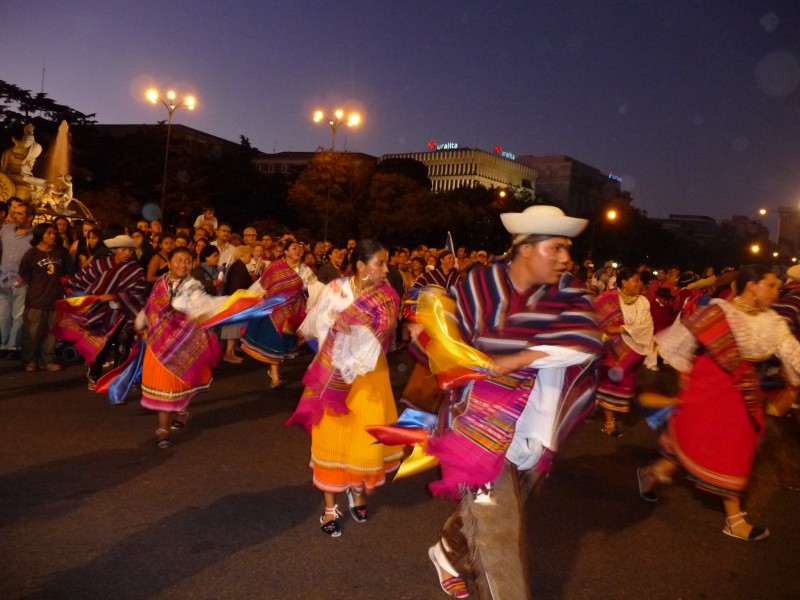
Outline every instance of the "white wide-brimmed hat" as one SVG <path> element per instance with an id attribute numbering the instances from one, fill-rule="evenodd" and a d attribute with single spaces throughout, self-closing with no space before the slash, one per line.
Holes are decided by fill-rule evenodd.
<path id="1" fill-rule="evenodd" d="M 800 265 L 794 265 L 787 270 L 786 275 L 789 279 L 796 281 L 800 281 Z"/>
<path id="2" fill-rule="evenodd" d="M 512 234 L 561 236 L 571 238 L 576 236 L 582 232 L 588 224 L 588 220 L 584 219 L 566 216 L 562 210 L 554 206 L 544 205 L 533 205 L 518 213 L 502 213 L 500 217 L 504 227 Z"/>
<path id="3" fill-rule="evenodd" d="M 111 249 L 118 248 L 135 248 L 139 246 L 139 242 L 131 237 L 123 234 L 124 235 L 118 235 L 109 239 L 103 241 L 106 247 Z"/>

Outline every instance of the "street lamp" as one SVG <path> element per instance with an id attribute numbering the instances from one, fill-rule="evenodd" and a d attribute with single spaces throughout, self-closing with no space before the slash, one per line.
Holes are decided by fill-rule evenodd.
<path id="1" fill-rule="evenodd" d="M 162 99 L 156 89 L 149 89 L 146 93 L 146 97 L 151 103 L 156 104 L 160 102 L 168 111 L 168 119 L 167 128 L 166 145 L 162 183 L 161 212 L 161 218 L 163 221 L 165 214 L 165 205 L 166 187 L 169 153 L 171 125 L 172 119 L 174 112 L 181 108 L 185 107 L 193 111 L 196 105 L 196 99 L 192 96 L 187 96 L 176 103 L 176 93 L 171 90 L 167 91 L 167 100 Z"/>
<path id="2" fill-rule="evenodd" d="M 335 109 L 333 118 L 328 117 L 321 110 L 317 110 L 313 116 L 314 123 L 326 122 L 331 129 L 332 137 L 331 153 L 335 153 L 335 141 L 338 128 L 343 124 L 349 127 L 355 127 L 361 124 L 361 116 L 357 113 L 351 113 L 344 121 L 345 113 L 343 109 Z M 331 182 L 329 181 L 326 200 L 324 226 L 323 240 L 327 240 L 330 201 L 331 187 Z M 331 181 L 333 178 L 333 172 L 331 169 Z"/>
<path id="3" fill-rule="evenodd" d="M 335 139 L 338 128 L 343 124 L 349 127 L 354 127 L 360 125 L 361 121 L 361 116 L 357 113 L 351 113 L 344 121 L 344 110 L 338 108 L 334 113 L 334 118 L 326 117 L 322 110 L 317 110 L 312 117 L 315 123 L 325 122 L 330 126 L 332 133 L 332 139 L 331 152 L 335 151 Z"/>
<path id="4" fill-rule="evenodd" d="M 593 254 L 597 221 L 599 219 L 592 219 L 591 235 L 590 242 L 589 254 L 588 258 L 593 260 Z M 608 222 L 613 222 L 617 219 L 618 215 L 617 210 L 613 209 L 609 209 L 602 214 Z"/>

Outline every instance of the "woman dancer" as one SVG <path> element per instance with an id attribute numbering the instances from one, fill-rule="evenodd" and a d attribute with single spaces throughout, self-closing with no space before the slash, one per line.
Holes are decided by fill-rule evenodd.
<path id="1" fill-rule="evenodd" d="M 306 298 L 302 291 L 310 286 L 319 285 L 312 270 L 301 262 L 304 250 L 301 243 L 291 240 L 285 250 L 285 258 L 272 262 L 252 288 L 263 289 L 267 298 L 277 295 L 283 296 L 286 300 L 267 317 L 251 321 L 248 326 L 241 340 L 241 348 L 243 352 L 256 359 L 269 365 L 271 381 L 270 388 L 277 389 L 283 385 L 280 375 L 279 367 L 283 361 L 294 356 L 297 343 L 296 330 L 305 317 Z"/>
<path id="2" fill-rule="evenodd" d="M 764 430 L 764 400 L 759 396 L 757 364 L 775 354 L 786 368 L 786 376 L 796 386 L 800 369 L 800 345 L 783 318 L 769 308 L 778 296 L 780 280 L 761 264 L 742 267 L 736 279 L 737 295 L 730 301 L 714 299 L 709 307 L 702 309 L 658 335 L 659 352 L 666 362 L 687 376 L 677 407 L 660 439 L 662 458 L 637 471 L 640 496 L 648 502 L 658 501 L 653 491 L 657 483 L 670 483 L 678 467 L 682 466 L 700 489 L 721 496 L 726 517 L 723 534 L 746 541 L 762 540 L 770 534 L 766 527 L 750 525 L 742 509 L 741 498 L 746 489 L 752 466 L 757 442 Z"/>
<path id="3" fill-rule="evenodd" d="M 141 406 L 158 412 L 157 444 L 159 448 L 171 447 L 170 430 L 183 428 L 188 418 L 188 405 L 196 394 L 209 388 L 212 378 L 212 368 L 218 363 L 222 353 L 219 344 L 211 332 L 197 325 L 196 319 L 215 310 L 214 299 L 206 294 L 201 283 L 189 275 L 192 263 L 192 255 L 188 248 L 182 247 L 173 250 L 168 259 L 168 272 L 157 279 L 145 307 L 137 316 L 136 328 L 140 333 L 146 330 L 146 346 L 143 365 Z"/>
<path id="4" fill-rule="evenodd" d="M 595 299 L 595 307 L 598 314 L 600 327 L 607 339 L 605 355 L 600 367 L 600 378 L 597 391 L 597 402 L 603 409 L 605 421 L 601 432 L 618 439 L 623 433 L 616 427 L 615 412 L 628 413 L 634 394 L 635 373 L 648 356 L 653 357 L 653 323 L 649 302 L 641 293 L 640 275 L 634 269 L 626 268 L 617 273 L 618 288 L 604 292 Z"/>
<path id="5" fill-rule="evenodd" d="M 322 532 L 334 538 L 341 536 L 340 515 L 335 497 L 337 493 L 346 492 L 352 519 L 361 524 L 367 520 L 366 496 L 384 483 L 386 473 L 396 469 L 402 456 L 401 448 L 376 444 L 364 427 L 394 422 L 397 418 L 385 354 L 392 339 L 396 323 L 399 301 L 395 292 L 386 281 L 388 256 L 386 249 L 373 240 L 361 240 L 353 255 L 354 274 L 350 277 L 334 280 L 326 286 L 318 302 L 310 312 L 301 329 L 307 335 L 316 337 L 321 348 L 304 377 L 306 386 L 297 409 L 286 425 L 299 424 L 311 432 L 311 462 L 314 485 L 324 494 L 325 512 L 320 519 Z"/>

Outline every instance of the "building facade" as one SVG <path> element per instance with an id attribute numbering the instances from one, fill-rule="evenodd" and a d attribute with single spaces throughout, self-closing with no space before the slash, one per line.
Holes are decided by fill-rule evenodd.
<path id="1" fill-rule="evenodd" d="M 778 231 L 777 238 L 779 246 L 784 250 L 794 253 L 800 250 L 800 208 L 794 207 L 780 206 L 778 209 L 779 218 L 777 227 Z"/>
<path id="2" fill-rule="evenodd" d="M 474 187 L 480 185 L 488 189 L 495 188 L 522 189 L 534 193 L 537 177 L 536 170 L 500 155 L 477 149 L 467 148 L 451 148 L 424 152 L 382 155 L 380 160 L 393 159 L 412 159 L 423 163 L 427 169 L 432 191 L 437 192 L 454 190 L 463 187 Z"/>
<path id="3" fill-rule="evenodd" d="M 552 204 L 559 206 L 569 214 L 577 216 L 594 216 L 606 202 L 626 197 L 621 190 L 621 179 L 611 173 L 605 173 L 598 169 L 564 155 L 542 156 L 517 156 L 516 161 L 536 171 L 536 197 Z"/>

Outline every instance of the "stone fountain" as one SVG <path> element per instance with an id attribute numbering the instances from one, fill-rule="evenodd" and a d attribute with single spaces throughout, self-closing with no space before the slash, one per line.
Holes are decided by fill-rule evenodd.
<path id="1" fill-rule="evenodd" d="M 34 177 L 33 166 L 42 152 L 42 146 L 35 141 L 33 123 L 25 125 L 21 138 L 12 138 L 13 146 L 3 152 L 0 162 L 0 200 L 6 200 L 13 196 L 29 201 L 43 214 L 72 216 L 77 213 L 69 205 L 79 209 L 83 217 L 91 217 L 87 208 L 73 196 L 72 178 L 69 172 L 69 129 L 66 121 L 61 121 L 53 149 L 50 155 L 44 178 Z"/>

